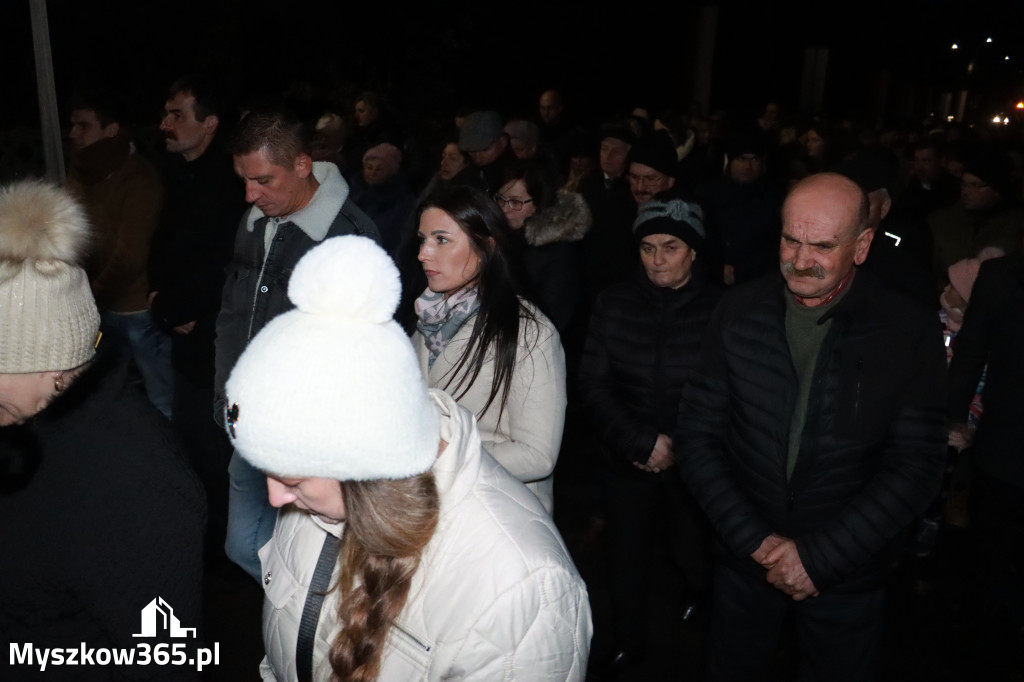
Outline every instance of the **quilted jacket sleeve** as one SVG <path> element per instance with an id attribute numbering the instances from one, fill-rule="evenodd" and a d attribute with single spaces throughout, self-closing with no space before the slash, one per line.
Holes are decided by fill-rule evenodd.
<path id="1" fill-rule="evenodd" d="M 505 410 L 508 421 L 508 439 L 500 441 L 483 441 L 484 448 L 520 481 L 529 482 L 543 479 L 551 474 L 556 463 L 561 443 L 566 403 L 566 376 L 564 352 L 556 331 L 546 319 L 536 326 L 526 322 L 527 330 L 520 336 L 528 341 L 519 345 L 517 362 Z M 535 343 L 529 343 L 529 336 L 534 336 Z M 493 404 L 488 411 L 498 410 Z"/>
<path id="2" fill-rule="evenodd" d="M 631 462 L 645 463 L 650 456 L 658 436 L 658 430 L 653 421 L 644 419 L 626 405 L 613 377 L 607 343 L 610 326 L 616 322 L 607 316 L 599 298 L 592 315 L 579 371 L 580 392 L 589 420 L 600 439 L 615 457 Z"/>
<path id="3" fill-rule="evenodd" d="M 581 681 L 585 678 L 592 628 L 590 608 L 585 588 L 580 580 L 561 567 L 545 567 L 536 571 L 500 594 L 474 624 L 456 657 L 458 669 L 450 671 L 457 677 L 478 680 L 520 680 L 534 682 Z"/>
<path id="4" fill-rule="evenodd" d="M 938 492 L 946 451 L 946 439 L 944 425 L 944 399 L 946 394 L 945 353 L 937 327 L 924 323 L 911 359 L 915 366 L 911 377 L 900 386 L 900 406 L 895 418 L 890 422 L 879 469 L 859 494 L 851 499 L 842 512 L 818 529 L 795 539 L 804 566 L 816 587 L 823 590 L 839 583 L 876 556 L 926 509 Z"/>
<path id="5" fill-rule="evenodd" d="M 677 469 L 709 519 L 714 529 L 733 555 L 743 558 L 752 553 L 773 530 L 760 516 L 735 479 L 726 455 L 726 434 L 730 419 L 730 404 L 727 363 L 722 341 L 727 305 L 721 305 L 714 313 L 702 344 L 700 368 L 692 374 L 682 393 L 676 442 Z"/>

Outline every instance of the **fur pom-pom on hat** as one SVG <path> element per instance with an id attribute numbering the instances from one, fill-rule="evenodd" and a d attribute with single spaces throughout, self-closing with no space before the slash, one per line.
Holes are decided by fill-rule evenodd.
<path id="1" fill-rule="evenodd" d="M 439 422 L 409 338 L 392 318 L 400 297 L 399 273 L 388 255 L 371 240 L 357 235 L 329 239 L 306 254 L 298 263 L 289 282 L 289 296 L 298 307 L 275 318 L 253 339 L 228 378 L 226 424 L 236 450 L 255 467 L 278 476 L 331 478 L 337 480 L 368 480 L 406 478 L 429 470 L 436 458 L 440 440 Z"/>
<path id="2" fill-rule="evenodd" d="M 26 373 L 73 369 L 93 358 L 99 323 L 99 316 L 85 272 L 79 265 L 90 237 L 89 226 L 84 211 L 64 189 L 39 181 L 25 181 L 0 188 L 0 373 Z"/>
<path id="3" fill-rule="evenodd" d="M 88 244 L 90 234 L 88 221 L 83 209 L 68 193 L 55 186 L 39 181 L 24 181 L 0 189 L 0 258 L 13 261 L 32 260 L 57 260 L 76 264 L 80 263 Z"/>

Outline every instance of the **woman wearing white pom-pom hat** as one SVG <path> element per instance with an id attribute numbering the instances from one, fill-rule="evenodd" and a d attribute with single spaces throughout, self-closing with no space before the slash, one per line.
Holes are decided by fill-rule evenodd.
<path id="1" fill-rule="evenodd" d="M 504 215 L 492 199 L 480 191 L 457 186 L 430 196 L 420 207 L 418 235 L 420 242 L 419 258 L 427 278 L 427 290 L 414 302 L 418 320 L 413 339 L 428 386 L 442 388 L 477 416 L 484 447 L 539 498 L 550 514 L 553 508 L 553 472 L 561 443 L 566 403 L 566 368 L 560 338 L 552 323 L 541 312 L 518 296 L 508 257 L 509 226 Z"/>
<path id="2" fill-rule="evenodd" d="M 265 599 L 263 628 L 266 653 L 260 672 L 267 680 L 344 680 L 479 679 L 582 680 L 592 631 L 586 589 L 540 501 L 483 450 L 473 416 L 442 391 L 427 390 L 409 339 L 391 318 L 399 298 L 398 272 L 384 251 L 363 237 L 329 239 L 301 259 L 289 283 L 289 296 L 298 308 L 273 319 L 250 344 L 227 381 L 227 426 L 238 453 L 267 474 L 271 503 L 281 508 L 271 541 L 260 550 Z"/>

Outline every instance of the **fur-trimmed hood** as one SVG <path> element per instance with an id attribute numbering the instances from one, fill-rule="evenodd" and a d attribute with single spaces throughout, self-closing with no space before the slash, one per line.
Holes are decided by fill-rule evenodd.
<path id="1" fill-rule="evenodd" d="M 567 192 L 560 190 L 554 205 L 535 214 L 524 223 L 524 236 L 527 243 L 532 246 L 539 246 L 559 242 L 574 242 L 582 240 L 593 224 L 592 216 L 585 200 L 580 194 Z"/>

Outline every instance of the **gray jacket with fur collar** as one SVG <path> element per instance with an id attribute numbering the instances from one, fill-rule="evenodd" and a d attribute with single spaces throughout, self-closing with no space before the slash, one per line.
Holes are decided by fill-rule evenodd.
<path id="1" fill-rule="evenodd" d="M 233 258 L 228 267 L 221 308 L 217 321 L 215 385 L 218 399 L 222 398 L 226 381 L 234 365 L 252 337 L 271 319 L 293 307 L 286 293 L 291 273 L 299 259 L 308 251 L 327 238 L 352 234 L 365 236 L 380 244 L 380 236 L 372 220 L 349 199 L 349 187 L 334 164 L 329 162 L 314 162 L 313 174 L 320 184 L 311 200 L 304 208 L 285 218 L 268 218 L 255 204 L 244 214 L 236 234 Z M 267 245 L 267 229 L 275 229 Z"/>

